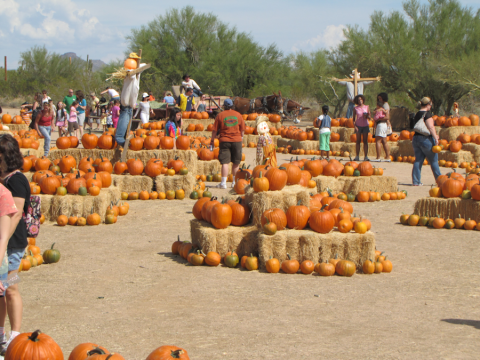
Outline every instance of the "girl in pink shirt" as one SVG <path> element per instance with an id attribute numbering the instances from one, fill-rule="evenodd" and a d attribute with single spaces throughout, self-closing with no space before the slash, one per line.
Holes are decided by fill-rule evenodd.
<path id="1" fill-rule="evenodd" d="M 118 122 L 120 113 L 119 101 L 117 100 L 114 101 L 114 106 L 112 107 L 111 112 L 112 120 L 114 128 L 116 129 L 117 127 Z"/>
<path id="2" fill-rule="evenodd" d="M 360 151 L 360 145 L 363 136 L 364 150 L 364 161 L 369 161 L 368 156 L 368 150 L 369 146 L 368 141 L 368 135 L 370 134 L 368 121 L 370 116 L 369 106 L 364 104 L 365 102 L 365 97 L 362 95 L 357 95 L 354 99 L 354 103 L 356 104 L 353 115 L 353 121 L 355 126 L 356 142 L 356 154 L 355 161 L 359 161 Z"/>

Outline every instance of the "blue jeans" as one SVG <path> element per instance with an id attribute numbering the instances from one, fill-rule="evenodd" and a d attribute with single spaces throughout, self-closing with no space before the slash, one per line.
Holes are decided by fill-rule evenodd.
<path id="1" fill-rule="evenodd" d="M 426 157 L 432 169 L 432 171 L 436 180 L 441 174 L 438 163 L 438 154 L 432 152 L 432 148 L 435 144 L 434 140 L 432 136 L 427 137 L 423 136 L 415 135 L 413 138 L 412 143 L 414 150 L 415 156 L 415 160 L 412 171 L 412 181 L 413 185 L 421 185 L 421 170 Z"/>
<path id="2" fill-rule="evenodd" d="M 123 146 L 124 146 L 126 137 L 126 135 L 128 124 L 132 116 L 133 111 L 132 107 L 123 107 L 122 105 L 119 118 L 115 135 L 115 139 L 118 145 Z"/>
<path id="3" fill-rule="evenodd" d="M 201 97 L 203 93 L 201 91 L 194 88 L 193 91 L 193 95 L 197 97 Z"/>
<path id="4" fill-rule="evenodd" d="M 347 110 L 346 118 L 353 118 L 353 113 L 355 106 L 356 105 L 352 102 L 349 102 L 349 104 Z"/>
<path id="5" fill-rule="evenodd" d="M 47 156 L 49 152 L 50 148 L 51 136 L 51 126 L 38 126 L 39 130 L 41 134 L 44 138 L 44 156 Z"/>

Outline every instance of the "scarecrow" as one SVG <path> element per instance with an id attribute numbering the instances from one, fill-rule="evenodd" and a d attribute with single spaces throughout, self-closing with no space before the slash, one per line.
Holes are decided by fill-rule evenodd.
<path id="1" fill-rule="evenodd" d="M 276 147 L 270 134 L 268 124 L 268 117 L 261 115 L 256 118 L 256 122 L 257 130 L 259 137 L 257 145 L 257 149 L 256 160 L 257 165 L 269 165 L 273 167 L 277 167 L 276 151 Z"/>

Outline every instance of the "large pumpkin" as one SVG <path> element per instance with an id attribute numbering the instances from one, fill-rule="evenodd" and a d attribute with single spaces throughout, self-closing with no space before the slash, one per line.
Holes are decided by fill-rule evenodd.
<path id="1" fill-rule="evenodd" d="M 335 220 L 333 216 L 329 211 L 325 211 L 325 205 L 321 210 L 314 213 L 310 215 L 309 224 L 310 228 L 316 232 L 324 234 L 329 233 L 333 228 L 335 224 Z"/>
<path id="2" fill-rule="evenodd" d="M 266 221 L 273 223 L 277 226 L 277 230 L 284 230 L 287 226 L 287 219 L 286 215 L 284 211 L 278 208 L 273 208 L 268 210 L 267 210 L 263 213 L 261 217 L 261 221 L 262 227 L 268 222 Z"/>
<path id="3" fill-rule="evenodd" d="M 91 134 L 91 128 L 89 132 L 90 133 L 85 133 L 82 137 L 81 141 L 84 148 L 87 149 L 92 149 L 96 148 L 98 142 L 98 138 L 95 134 Z"/>
<path id="4" fill-rule="evenodd" d="M 278 168 L 271 168 L 271 169 L 267 171 L 266 175 L 265 175 L 269 181 L 269 187 L 270 191 L 274 191 L 281 190 L 286 186 L 288 178 L 286 168 L 282 167 Z M 301 178 L 301 173 L 300 176 Z"/>
<path id="5" fill-rule="evenodd" d="M 287 220 L 287 224 L 288 228 L 297 230 L 301 230 L 305 228 L 307 224 L 310 217 L 310 213 L 309 208 L 303 205 L 300 205 L 300 200 L 297 205 L 289 207 L 286 213 Z"/>
<path id="6" fill-rule="evenodd" d="M 193 207 L 192 212 L 195 218 L 199 220 L 204 220 L 202 216 L 202 210 L 203 206 L 206 202 L 210 201 L 210 198 L 206 197 L 202 197 L 195 203 Z"/>
<path id="7" fill-rule="evenodd" d="M 247 204 L 244 202 L 240 196 L 236 201 L 229 202 L 229 204 L 232 210 L 232 218 L 231 225 L 238 226 L 242 226 L 246 225 L 249 221 L 250 215 L 250 210 Z"/>
<path id="8" fill-rule="evenodd" d="M 14 360 L 41 360 L 45 359 L 54 360 L 63 360 L 64 358 L 60 347 L 51 337 L 43 333 L 39 330 L 32 333 L 23 333 L 18 335 L 9 345 L 5 355 L 5 359 Z"/>
<path id="9" fill-rule="evenodd" d="M 370 162 L 366 161 L 365 161 L 361 163 L 360 164 L 357 169 L 360 171 L 360 175 L 363 176 L 369 176 L 373 175 L 374 171 L 373 167 Z"/>
<path id="10" fill-rule="evenodd" d="M 218 229 L 225 229 L 231 224 L 232 220 L 232 210 L 230 205 L 223 203 L 219 203 L 212 207 L 211 215 L 211 219 L 210 221 L 213 226 Z"/>
<path id="11" fill-rule="evenodd" d="M 164 149 L 173 149 L 174 147 L 174 139 L 171 137 L 167 136 L 163 136 L 160 141 L 161 148 Z"/>

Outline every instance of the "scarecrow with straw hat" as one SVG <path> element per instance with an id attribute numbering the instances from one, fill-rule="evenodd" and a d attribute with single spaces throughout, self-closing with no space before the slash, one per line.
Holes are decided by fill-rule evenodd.
<path id="1" fill-rule="evenodd" d="M 269 165 L 273 167 L 277 167 L 276 147 L 270 134 L 269 129 L 268 122 L 268 116 L 261 115 L 256 118 L 256 125 L 259 138 L 257 143 L 256 162 L 257 165 Z"/>

